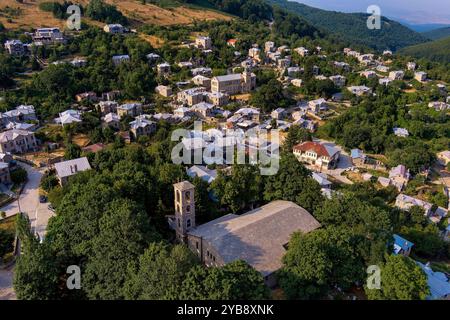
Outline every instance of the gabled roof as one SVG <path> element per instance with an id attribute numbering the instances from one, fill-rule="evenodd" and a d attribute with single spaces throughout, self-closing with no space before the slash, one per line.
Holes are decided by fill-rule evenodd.
<path id="1" fill-rule="evenodd" d="M 199 74 L 195 76 L 190 80 L 194 81 L 198 81 L 202 80 L 203 81 L 209 80 L 211 79 L 200 74 Z"/>
<path id="2" fill-rule="evenodd" d="M 26 130 L 32 130 L 30 129 L 34 127 L 34 124 L 25 123 L 13 122 L 9 122 L 6 126 L 7 129 L 11 129 Z"/>
<path id="3" fill-rule="evenodd" d="M 82 121 L 79 116 L 75 116 L 68 114 L 66 114 L 62 116 L 61 117 L 56 119 L 56 122 L 63 124 L 70 124 L 76 122 L 80 122 Z"/>
<path id="4" fill-rule="evenodd" d="M 430 290 L 430 294 L 426 299 L 442 299 L 450 296 L 450 284 L 449 280 L 445 274 L 441 272 L 435 272 L 431 269 L 429 265 L 425 265 L 417 261 L 416 260 L 416 264 L 418 264 L 427 276 L 427 282 Z"/>
<path id="5" fill-rule="evenodd" d="M 134 108 L 140 107 L 143 105 L 139 103 L 125 103 L 127 104 L 123 104 L 117 107 L 118 109 L 129 110 L 136 109 Z"/>
<path id="6" fill-rule="evenodd" d="M 316 142 L 310 141 L 309 141 L 301 143 L 293 147 L 294 151 L 300 151 L 304 152 L 308 151 L 312 151 L 319 155 L 319 156 L 328 157 L 333 157 L 337 152 L 338 154 L 339 150 L 335 148 Z"/>
<path id="7" fill-rule="evenodd" d="M 214 109 L 214 105 L 209 103 L 203 102 L 201 102 L 192 106 L 192 109 L 197 111 L 200 110 L 209 110 Z"/>
<path id="8" fill-rule="evenodd" d="M 220 82 L 229 81 L 233 81 L 242 79 L 241 78 L 241 74 L 228 74 L 230 75 L 217 76 L 213 78 Z"/>
<path id="9" fill-rule="evenodd" d="M 409 179 L 410 176 L 409 171 L 404 165 L 399 165 L 396 167 L 392 168 L 390 172 L 389 173 L 389 177 L 392 178 L 398 176 L 405 177 L 403 178 Z"/>
<path id="10" fill-rule="evenodd" d="M 129 123 L 131 129 L 144 128 L 155 124 L 156 123 L 152 121 L 144 118 L 142 117 L 137 117 L 135 120 Z"/>
<path id="11" fill-rule="evenodd" d="M 415 198 L 412 197 L 402 193 L 397 196 L 396 200 L 403 203 L 408 204 L 412 206 L 419 206 L 425 209 L 426 210 L 431 210 L 432 206 L 433 206 L 431 203 Z"/>
<path id="12" fill-rule="evenodd" d="M 242 108 L 236 111 L 235 114 L 242 115 L 247 115 L 260 114 L 260 111 L 258 109 L 247 107 L 243 108 Z"/>
<path id="13" fill-rule="evenodd" d="M 94 144 L 87 146 L 83 148 L 82 147 L 82 151 L 87 152 L 91 152 L 95 153 L 102 150 L 106 147 L 103 143 L 98 143 Z"/>
<path id="14" fill-rule="evenodd" d="M 214 248 L 226 264 L 239 259 L 244 260 L 265 276 L 271 274 L 282 267 L 282 258 L 286 251 L 285 246 L 289 241 L 292 233 L 299 231 L 306 234 L 320 227 L 319 223 L 309 212 L 292 202 L 288 201 L 275 201 L 239 216 L 232 214 L 227 215 L 199 226 L 189 231 L 190 235 L 200 237 Z"/>
<path id="15" fill-rule="evenodd" d="M 187 173 L 192 179 L 196 176 L 208 183 L 210 183 L 216 179 L 217 175 L 217 171 L 215 170 L 211 170 L 204 166 L 201 166 L 195 165 L 187 169 Z"/>
<path id="16" fill-rule="evenodd" d="M 329 186 L 332 184 L 327 178 L 326 174 L 313 172 L 312 174 L 312 178 L 319 183 L 320 187 Z"/>
<path id="17" fill-rule="evenodd" d="M 319 105 L 327 102 L 326 101 L 324 98 L 320 98 L 318 99 L 317 99 L 309 101 L 309 104 Z"/>
<path id="18" fill-rule="evenodd" d="M 31 135 L 34 133 L 25 130 L 13 129 L 6 131 L 0 133 L 0 142 L 7 142 L 15 139 L 21 136 L 26 136 Z"/>
<path id="19" fill-rule="evenodd" d="M 285 112 L 285 109 L 280 107 L 281 108 L 278 108 L 272 111 L 272 112 L 281 113 Z"/>
<path id="20" fill-rule="evenodd" d="M 113 113 L 109 113 L 105 115 L 104 118 L 103 118 L 106 123 L 114 122 L 118 122 L 120 121 L 120 117 L 117 114 Z"/>
<path id="21" fill-rule="evenodd" d="M 399 250 L 407 251 L 411 249 L 414 245 L 415 244 L 407 240 L 396 234 L 393 235 L 394 241 L 394 254 L 397 254 L 401 251 Z"/>
<path id="22" fill-rule="evenodd" d="M 351 157 L 352 159 L 363 158 L 364 156 L 364 154 L 362 150 L 358 149 L 352 149 L 351 152 Z"/>
<path id="23" fill-rule="evenodd" d="M 60 162 L 55 164 L 55 167 L 58 177 L 62 178 L 67 177 L 74 175 L 79 172 L 84 171 L 91 169 L 91 167 L 86 157 L 81 157 L 83 158 L 79 158 L 71 160 Z"/>
<path id="24" fill-rule="evenodd" d="M 115 55 L 111 58 L 114 60 L 130 59 L 130 56 L 128 55 Z"/>

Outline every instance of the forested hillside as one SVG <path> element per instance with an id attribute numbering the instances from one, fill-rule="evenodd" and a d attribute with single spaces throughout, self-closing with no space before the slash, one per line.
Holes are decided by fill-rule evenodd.
<path id="1" fill-rule="evenodd" d="M 417 45 L 405 48 L 398 52 L 402 54 L 418 58 L 426 58 L 434 61 L 448 63 L 450 60 L 450 37 L 442 39 Z"/>
<path id="2" fill-rule="evenodd" d="M 230 14 L 240 17 L 253 23 L 263 21 L 273 21 L 274 23 L 273 28 L 276 32 L 284 37 L 289 37 L 294 34 L 303 37 L 308 36 L 312 38 L 320 37 L 324 36 L 324 33 L 301 17 L 295 13 L 284 10 L 277 7 L 275 8 L 268 4 L 267 0 L 185 0 L 181 2 L 187 2 L 208 7 L 210 5 L 217 9 Z"/>
<path id="3" fill-rule="evenodd" d="M 434 40 L 442 39 L 443 38 L 450 37 L 450 27 L 443 27 L 445 28 L 441 28 L 433 30 L 426 32 L 424 32 L 421 34 L 428 38 Z"/>
<path id="4" fill-rule="evenodd" d="M 381 30 L 369 30 L 366 23 L 368 15 L 360 13 L 343 13 L 323 10 L 311 7 L 295 2 L 283 0 L 266 0 L 272 4 L 277 5 L 289 11 L 300 15 L 316 27 L 325 29 L 325 30 L 337 35 L 344 40 L 354 43 L 371 47 L 378 50 L 390 49 L 393 50 L 425 42 L 426 38 L 420 34 L 411 30 L 397 22 L 388 19 L 383 17 Z"/>

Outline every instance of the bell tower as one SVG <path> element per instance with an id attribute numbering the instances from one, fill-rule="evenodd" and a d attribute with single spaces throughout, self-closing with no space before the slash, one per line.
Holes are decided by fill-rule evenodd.
<path id="1" fill-rule="evenodd" d="M 242 92 L 249 92 L 253 89 L 252 78 L 252 74 L 248 68 L 246 67 L 244 71 L 241 76 L 241 77 L 243 80 L 242 86 L 243 88 Z"/>
<path id="2" fill-rule="evenodd" d="M 194 197 L 195 186 L 187 181 L 183 181 L 173 185 L 174 189 L 175 209 L 175 227 L 177 239 L 181 242 L 186 242 L 186 237 L 188 231 L 196 226 L 195 221 L 195 201 Z"/>

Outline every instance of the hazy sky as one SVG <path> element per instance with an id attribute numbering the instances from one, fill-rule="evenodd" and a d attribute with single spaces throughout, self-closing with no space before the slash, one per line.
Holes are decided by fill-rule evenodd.
<path id="1" fill-rule="evenodd" d="M 314 7 L 330 10 L 333 10 L 347 12 L 366 12 L 369 5 L 376 5 L 380 6 L 383 15 L 389 17 L 405 20 L 412 23 L 437 23 L 450 24 L 450 0 L 294 0 Z"/>

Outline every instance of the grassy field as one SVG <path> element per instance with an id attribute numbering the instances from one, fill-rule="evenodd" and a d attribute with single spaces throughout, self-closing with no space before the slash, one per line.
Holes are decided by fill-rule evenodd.
<path id="1" fill-rule="evenodd" d="M 74 136 L 72 140 L 73 143 L 81 147 L 81 148 L 85 147 L 90 144 L 90 140 L 88 136 L 84 134 L 78 134 Z"/>
<path id="2" fill-rule="evenodd" d="M 131 20 L 132 27 L 142 24 L 172 25 L 175 24 L 190 24 L 197 20 L 230 20 L 234 17 L 212 9 L 206 9 L 198 5 L 180 5 L 172 1 L 167 0 L 163 7 L 150 4 L 143 5 L 142 3 L 136 0 L 105 0 L 105 2 L 115 5 L 121 12 Z M 15 0 L 0 0 L 0 22 L 8 29 L 31 29 L 39 27 L 57 27 L 64 28 L 65 21 L 54 18 L 52 13 L 39 10 L 39 3 L 52 1 L 57 2 L 63 2 L 63 0 L 23 0 L 22 4 Z M 79 0 L 75 2 L 85 6 L 88 4 L 90 0 Z M 86 18 L 85 22 L 97 25 L 104 25 Z M 197 2 L 203 6 L 207 2 Z"/>
<path id="3" fill-rule="evenodd" d="M 150 45 L 154 48 L 158 48 L 162 47 L 165 42 L 164 40 L 153 35 L 148 35 L 141 33 L 140 32 L 139 37 L 142 39 L 150 43 Z"/>
<path id="4" fill-rule="evenodd" d="M 22 4 L 14 0 L 0 0 L 0 22 L 8 29 L 17 29 L 21 28 L 26 29 L 41 27 L 63 27 L 64 21 L 53 17 L 52 13 L 41 11 L 38 7 L 39 3 L 46 2 L 41 0 L 32 1 L 28 0 L 24 0 Z M 13 15 L 8 13 L 12 11 L 11 8 L 20 13 Z"/>
<path id="5" fill-rule="evenodd" d="M 197 20 L 229 20 L 233 17 L 213 10 L 206 10 L 202 8 L 190 5 L 191 6 L 175 6 L 177 5 L 161 7 L 149 4 L 143 5 L 139 2 L 135 0 L 109 0 L 107 2 L 114 4 L 125 15 L 131 18 L 133 22 L 139 24 L 141 23 L 163 25 L 184 24 L 189 24 Z"/>
<path id="6" fill-rule="evenodd" d="M 16 216 L 14 215 L 15 216 L 11 216 L 4 219 L 0 219 L 0 229 L 9 231 L 15 233 L 16 229 L 15 222 Z"/>

